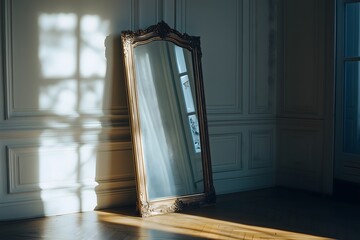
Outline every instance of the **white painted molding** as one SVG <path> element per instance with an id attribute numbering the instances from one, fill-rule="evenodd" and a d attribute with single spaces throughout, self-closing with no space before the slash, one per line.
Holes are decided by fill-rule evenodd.
<path id="1" fill-rule="evenodd" d="M 2 19 L 4 23 L 0 26 L 5 28 L 0 30 L 3 34 L 2 39 L 2 44 L 4 45 L 3 52 L 2 51 L 3 56 L 1 56 L 3 60 L 4 72 L 5 72 L 4 77 L 4 82 L 5 90 L 4 94 L 5 100 L 5 120 L 9 119 L 11 114 L 11 110 L 13 109 L 13 104 L 12 81 L 13 77 L 12 74 L 13 70 L 12 69 L 12 37 L 11 10 L 12 0 L 3 0 L 3 8 L 4 15 Z"/>
<path id="2" fill-rule="evenodd" d="M 5 131 L 5 129 L 1 129 L 2 130 L 0 140 L 2 141 L 9 142 L 15 140 L 20 144 L 26 143 L 30 138 L 34 142 L 49 139 L 49 141 L 62 142 L 60 139 L 77 139 L 79 135 L 82 138 L 77 140 L 79 144 L 86 143 L 91 143 L 106 142 L 111 140 L 128 144 L 130 144 L 130 126 L 122 127 L 106 127 L 95 125 L 97 126 L 78 127 L 80 128 L 73 129 L 65 127 L 57 126 L 48 127 L 47 129 L 40 129 L 24 130 L 23 128 L 13 129 L 6 129 L 11 131 Z"/>
<path id="3" fill-rule="evenodd" d="M 267 130 L 249 130 L 249 141 L 250 145 L 249 154 L 249 169 L 253 169 L 270 168 L 273 166 L 274 154 L 274 147 L 275 143 L 274 141 L 275 137 L 274 136 L 274 132 L 271 128 Z"/>
<path id="4" fill-rule="evenodd" d="M 4 16 L 1 17 L 4 24 L 0 26 L 5 28 L 0 31 L 3 32 L 1 41 L 4 46 L 2 52 L 3 56 L 2 56 L 4 68 L 4 80 L 3 78 L 5 89 L 4 88 L 5 110 L 4 108 L 5 116 L 5 120 L 18 121 L 16 120 L 27 121 L 32 119 L 36 119 L 36 121 L 43 121 L 50 119 L 65 117 L 70 119 L 75 118 L 71 113 L 60 116 L 52 111 L 50 110 L 43 110 L 39 108 L 26 108 L 26 109 L 15 107 L 15 100 L 17 97 L 14 91 L 13 66 L 14 62 L 13 55 L 13 33 L 12 18 L 17 16 L 12 15 L 13 10 L 12 7 L 13 0 L 3 0 L 3 8 Z M 86 113 L 78 113 L 75 117 L 85 120 L 96 117 L 99 118 L 106 118 L 116 122 L 119 116 L 127 117 L 128 113 L 128 109 L 127 106 L 115 106 L 110 109 L 83 109 Z M 138 15 L 136 13 L 139 0 L 132 0 L 132 11 L 133 13 L 131 21 L 133 26 L 138 23 L 136 18 Z"/>
<path id="5" fill-rule="evenodd" d="M 241 126 L 250 125 L 248 126 L 255 125 L 272 125 L 276 124 L 277 120 L 275 118 L 266 116 L 260 116 L 256 118 L 255 119 L 255 115 L 246 116 L 240 115 L 229 115 L 223 116 L 220 114 L 216 114 L 218 115 L 208 115 L 208 124 L 209 128 L 220 126 Z"/>
<path id="6" fill-rule="evenodd" d="M 275 65 L 275 54 L 276 50 L 275 39 L 276 26 L 275 7 L 272 5 L 277 4 L 273 1 L 267 2 L 267 15 L 262 12 L 259 12 L 259 7 L 258 0 L 250 0 L 249 33 L 250 31 L 249 38 L 250 51 L 249 58 L 250 65 L 249 78 L 249 114 L 275 114 L 274 110 L 275 108 L 275 87 L 276 71 L 274 71 Z M 267 31 L 267 39 L 261 38 L 260 42 L 268 44 L 267 54 L 259 52 L 258 45 L 258 31 Z M 258 90 L 260 85 L 265 92 L 259 93 L 268 97 L 264 104 L 258 103 L 259 94 Z M 259 16 L 267 18 L 266 24 L 268 24 L 268 28 L 260 29 L 259 24 Z M 258 58 L 262 59 L 265 57 L 267 64 L 259 65 L 258 62 Z M 267 69 L 267 76 L 260 79 L 259 73 L 263 72 Z M 263 6 L 265 2 L 261 1 L 262 5 Z M 266 23 L 263 20 L 262 24 Z"/>
<path id="7" fill-rule="evenodd" d="M 275 186 L 275 178 L 274 173 L 268 172 L 270 173 L 266 173 L 259 175 L 244 176 L 235 178 L 227 179 L 218 179 L 216 175 L 214 181 L 215 190 L 216 189 L 217 190 L 217 194 L 223 194 L 243 191 L 250 190 L 258 189 Z"/>
<path id="8" fill-rule="evenodd" d="M 206 94 L 206 83 L 211 81 L 205 80 L 206 74 L 204 71 L 204 64 L 203 66 L 205 89 L 205 96 L 207 104 L 207 112 L 209 115 L 214 114 L 243 114 L 243 43 L 244 31 L 243 33 L 244 17 L 243 1 L 236 1 L 231 1 L 236 11 L 235 13 L 236 23 L 229 24 L 223 27 L 225 28 L 229 28 L 228 34 L 234 36 L 236 44 L 233 48 L 235 55 L 234 59 L 228 59 L 220 64 L 225 64 L 230 61 L 235 63 L 236 68 L 234 73 L 230 74 L 234 77 L 228 81 L 232 81 L 231 85 L 235 86 L 230 90 L 235 92 L 231 103 L 227 104 L 222 104 L 221 101 L 212 100 L 217 104 L 210 104 L 209 98 Z M 179 30 L 183 32 L 189 32 L 189 26 L 195 26 L 202 27 L 195 22 L 190 22 L 188 19 L 188 9 L 190 9 L 193 1 L 185 0 L 177 0 L 177 21 L 176 25 Z M 218 95 L 212 95 L 212 97 L 217 97 L 221 100 L 225 96 L 220 94 Z M 214 37 L 227 39 L 230 36 L 215 36 Z M 217 82 L 222 81 L 221 79 L 213 79 L 214 83 Z M 221 46 L 213 46 L 214 50 L 216 48 L 221 49 Z M 221 5 L 223 3 L 219 1 L 217 4 Z M 222 14 L 229 14 L 231 13 L 226 13 L 222 12 Z M 218 30 L 214 29 L 214 33 Z M 209 15 L 209 18 L 214 17 Z M 204 46 L 202 43 L 202 50 Z M 228 44 L 225 41 L 224 44 Z M 204 63 L 204 58 L 202 62 Z"/>
<path id="9" fill-rule="evenodd" d="M 51 216 L 69 213 L 81 212 L 94 210 L 94 208 L 86 208 L 86 206 L 82 206 L 70 204 L 68 202 L 68 196 L 59 195 L 54 199 L 43 200 L 43 199 L 15 201 L 0 203 L 0 221 L 7 220 L 12 220 L 46 216 Z M 107 191 L 97 192 L 97 201 L 95 209 L 102 209 L 123 206 L 134 206 L 134 210 L 135 212 L 136 195 L 136 191 L 135 187 L 129 187 L 127 188 L 119 189 L 115 191 Z M 72 193 L 71 196 L 77 198 L 76 193 Z M 67 203 L 65 206 L 64 203 Z"/>
<path id="10" fill-rule="evenodd" d="M 222 134 L 212 134 L 210 139 L 212 162 L 212 168 L 214 173 L 224 172 L 231 171 L 238 171 L 242 170 L 242 133 L 231 134 L 229 133 L 224 133 Z"/>
<path id="11" fill-rule="evenodd" d="M 162 3 L 163 19 L 171 28 L 176 29 L 176 0 L 162 0 Z"/>
<path id="12" fill-rule="evenodd" d="M 42 158 L 42 161 L 54 161 L 51 157 L 58 156 L 69 157 L 72 159 L 62 159 L 64 164 L 72 162 L 76 167 L 76 169 L 82 170 L 76 165 L 81 164 L 78 159 L 84 150 L 95 151 L 92 153 L 97 155 L 101 153 L 112 154 L 112 152 L 120 152 L 129 151 L 131 157 L 131 144 L 127 142 L 102 142 L 104 143 L 80 144 L 58 144 L 54 146 L 49 146 L 43 147 L 36 145 L 18 146 L 14 145 L 6 147 L 8 167 L 8 194 L 23 193 L 31 193 L 36 192 L 63 189 L 67 189 L 94 187 L 99 183 L 101 191 L 112 189 L 120 189 L 124 187 L 134 186 L 134 172 L 119 173 L 105 176 L 97 177 L 90 179 L 80 173 L 80 177 L 67 176 L 69 178 L 47 181 L 42 181 L 39 178 L 40 170 L 35 168 L 37 162 L 39 165 L 40 155 L 48 157 L 48 160 Z M 96 165 L 90 171 L 98 171 Z M 128 162 L 132 162 L 131 159 L 127 159 Z M 95 162 L 91 164 L 98 164 Z M 111 161 L 115 161 L 113 158 Z M 30 166 L 34 169 L 29 168 Z"/>
<path id="13" fill-rule="evenodd" d="M 155 18 L 155 23 L 153 24 L 156 24 L 161 21 L 164 20 L 164 13 L 163 8 L 164 10 L 164 5 L 163 0 L 156 0 L 156 5 L 155 3 L 156 7 Z"/>
<path id="14" fill-rule="evenodd" d="M 8 194 L 20 193 L 27 192 L 37 192 L 41 190 L 37 183 L 30 183 L 24 184 L 21 182 L 20 165 L 19 161 L 21 161 L 19 154 L 20 154 L 21 150 L 20 148 L 17 152 L 14 148 L 7 146 L 6 149 L 7 153 L 8 171 L 8 180 L 7 178 L 8 184 Z M 28 155 L 29 154 L 33 154 L 32 155 L 36 154 L 36 149 L 30 149 L 30 151 L 26 151 Z M 23 147 L 22 151 L 23 155 L 25 153 L 25 149 Z"/>
<path id="15" fill-rule="evenodd" d="M 235 59 L 236 66 L 235 75 L 234 79 L 233 79 L 235 87 L 235 97 L 231 105 L 211 105 L 207 104 L 207 109 L 208 114 L 243 114 L 243 104 L 244 98 L 243 100 L 244 79 L 242 74 L 243 70 L 243 57 L 244 53 L 243 44 L 244 29 L 243 25 L 245 20 L 243 14 L 244 9 L 243 5 L 243 1 L 235 1 L 236 6 L 233 7 L 236 9 L 236 18 L 237 20 L 233 30 L 236 34 L 236 46 L 234 46 L 234 50 L 236 54 Z"/>
<path id="16" fill-rule="evenodd" d="M 137 0 L 138 2 L 138 28 L 134 30 L 143 29 L 145 29 L 152 25 L 159 23 L 159 19 L 162 20 L 163 16 L 162 12 L 163 6 L 162 0 Z"/>
<path id="17" fill-rule="evenodd" d="M 131 0 L 131 13 L 132 11 L 131 17 L 131 30 L 134 31 L 138 29 L 139 29 L 139 0 Z"/>
<path id="18" fill-rule="evenodd" d="M 175 20 L 175 29 L 182 33 L 186 32 L 186 0 L 175 0 L 176 4 L 176 8 L 175 13 L 176 13 Z"/>

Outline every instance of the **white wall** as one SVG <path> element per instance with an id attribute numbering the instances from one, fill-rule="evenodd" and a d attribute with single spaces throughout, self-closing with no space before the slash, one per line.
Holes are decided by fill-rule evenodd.
<path id="1" fill-rule="evenodd" d="M 0 219 L 6 219 L 58 214 L 131 203 L 135 201 L 135 188 L 125 92 L 121 70 L 116 72 L 110 64 L 108 70 L 105 55 L 104 38 L 111 33 L 119 34 L 122 30 L 131 28 L 134 23 L 134 4 L 130 1 L 56 1 L 34 0 L 30 1 L 6 0 L 1 2 L 2 6 L 1 21 L 2 25 L 1 34 L 2 51 L 1 86 L 0 157 Z"/>
<path id="2" fill-rule="evenodd" d="M 135 203 L 135 186 L 121 54 L 116 38 L 122 30 L 145 28 L 163 19 L 178 30 L 193 35 L 201 36 L 203 68 L 215 186 L 218 194 L 275 185 L 276 126 L 277 32 L 277 1 L 251 0 L 194 0 L 104 0 L 55 1 L 39 0 L 2 0 L 1 5 L 1 63 L 0 132 L 0 220 L 59 214 Z M 298 106 L 295 99 L 290 98 L 281 115 L 286 116 L 288 108 L 305 107 L 312 118 L 321 116 L 321 112 L 313 113 L 311 106 L 314 102 L 320 105 L 322 101 L 311 98 L 302 106 Z M 318 137 L 321 131 L 315 123 L 304 138 Z M 116 39 L 109 41 L 106 62 L 104 40 L 111 33 Z M 291 136 L 293 130 L 282 129 L 280 135 Z M 310 79 L 306 86 L 313 86 Z M 293 122 L 286 121 L 285 127 Z M 286 165 L 280 164 L 280 171 Z M 296 143 L 296 139 L 288 144 Z"/>
<path id="3" fill-rule="evenodd" d="M 178 14 L 180 21 L 180 30 L 200 35 L 202 40 L 204 81 L 209 125 L 213 169 L 216 192 L 225 193 L 274 185 L 275 137 L 275 125 L 276 103 L 275 99 L 276 81 L 276 15 L 276 1 L 234 1 L 186 1 L 182 7 L 183 11 Z"/>

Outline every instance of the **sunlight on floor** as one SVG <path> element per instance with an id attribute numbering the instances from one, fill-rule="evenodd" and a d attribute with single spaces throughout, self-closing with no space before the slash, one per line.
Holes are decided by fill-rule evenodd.
<path id="1" fill-rule="evenodd" d="M 99 220 L 102 221 L 117 224 L 127 225 L 135 227 L 140 227 L 143 229 L 164 231 L 170 233 L 186 235 L 194 237 L 212 239 L 249 239 L 253 240 L 258 239 L 287 239 L 292 240 L 301 239 L 305 239 L 309 240 L 314 239 L 320 240 L 331 239 L 299 233 L 269 228 L 247 225 L 225 221 L 214 219 L 177 213 L 163 215 L 146 218 L 135 217 L 112 213 L 102 212 L 98 212 Z"/>

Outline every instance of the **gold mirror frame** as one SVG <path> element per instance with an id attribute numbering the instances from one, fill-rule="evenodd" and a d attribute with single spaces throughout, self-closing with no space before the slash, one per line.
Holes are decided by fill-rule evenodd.
<path id="1" fill-rule="evenodd" d="M 124 31 L 121 35 L 124 53 L 124 59 L 130 118 L 136 177 L 137 195 L 137 209 L 140 215 L 144 217 L 149 216 L 172 212 L 178 212 L 190 207 L 200 206 L 212 204 L 216 202 L 216 196 L 213 184 L 207 124 L 203 81 L 202 77 L 201 60 L 200 38 L 181 33 L 169 27 L 164 21 L 152 26 L 144 30 L 132 31 Z M 137 87 L 138 82 L 136 77 L 134 49 L 138 46 L 148 44 L 155 41 L 163 41 L 170 42 L 182 48 L 189 50 L 191 54 L 195 92 L 197 114 L 199 125 L 201 148 L 201 153 L 204 188 L 204 192 L 187 195 L 174 196 L 158 199 L 154 199 L 150 200 L 147 193 L 147 179 L 144 165 L 145 162 L 142 145 L 142 134 L 140 124 L 139 105 Z"/>

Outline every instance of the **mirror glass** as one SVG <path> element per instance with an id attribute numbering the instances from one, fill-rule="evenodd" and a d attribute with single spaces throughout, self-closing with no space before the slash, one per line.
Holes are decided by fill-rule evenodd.
<path id="1" fill-rule="evenodd" d="M 172 196 L 178 196 L 204 192 L 201 159 L 201 149 L 198 120 L 196 107 L 193 76 L 191 52 L 170 42 L 162 41 L 155 41 L 145 45 L 141 45 L 134 48 L 134 58 L 138 98 L 138 106 L 142 146 L 146 178 L 147 195 L 150 200 Z"/>
<path id="2" fill-rule="evenodd" d="M 212 181 L 210 158 L 209 142 L 206 121 L 206 116 L 204 95 L 200 59 L 201 55 L 199 38 L 180 33 L 171 29 L 166 23 L 162 22 L 145 30 L 134 31 L 127 31 L 122 33 L 128 95 L 135 167 L 138 196 L 138 208 L 141 215 L 146 216 L 179 211 L 187 207 L 210 204 L 215 202 L 215 193 Z"/>

